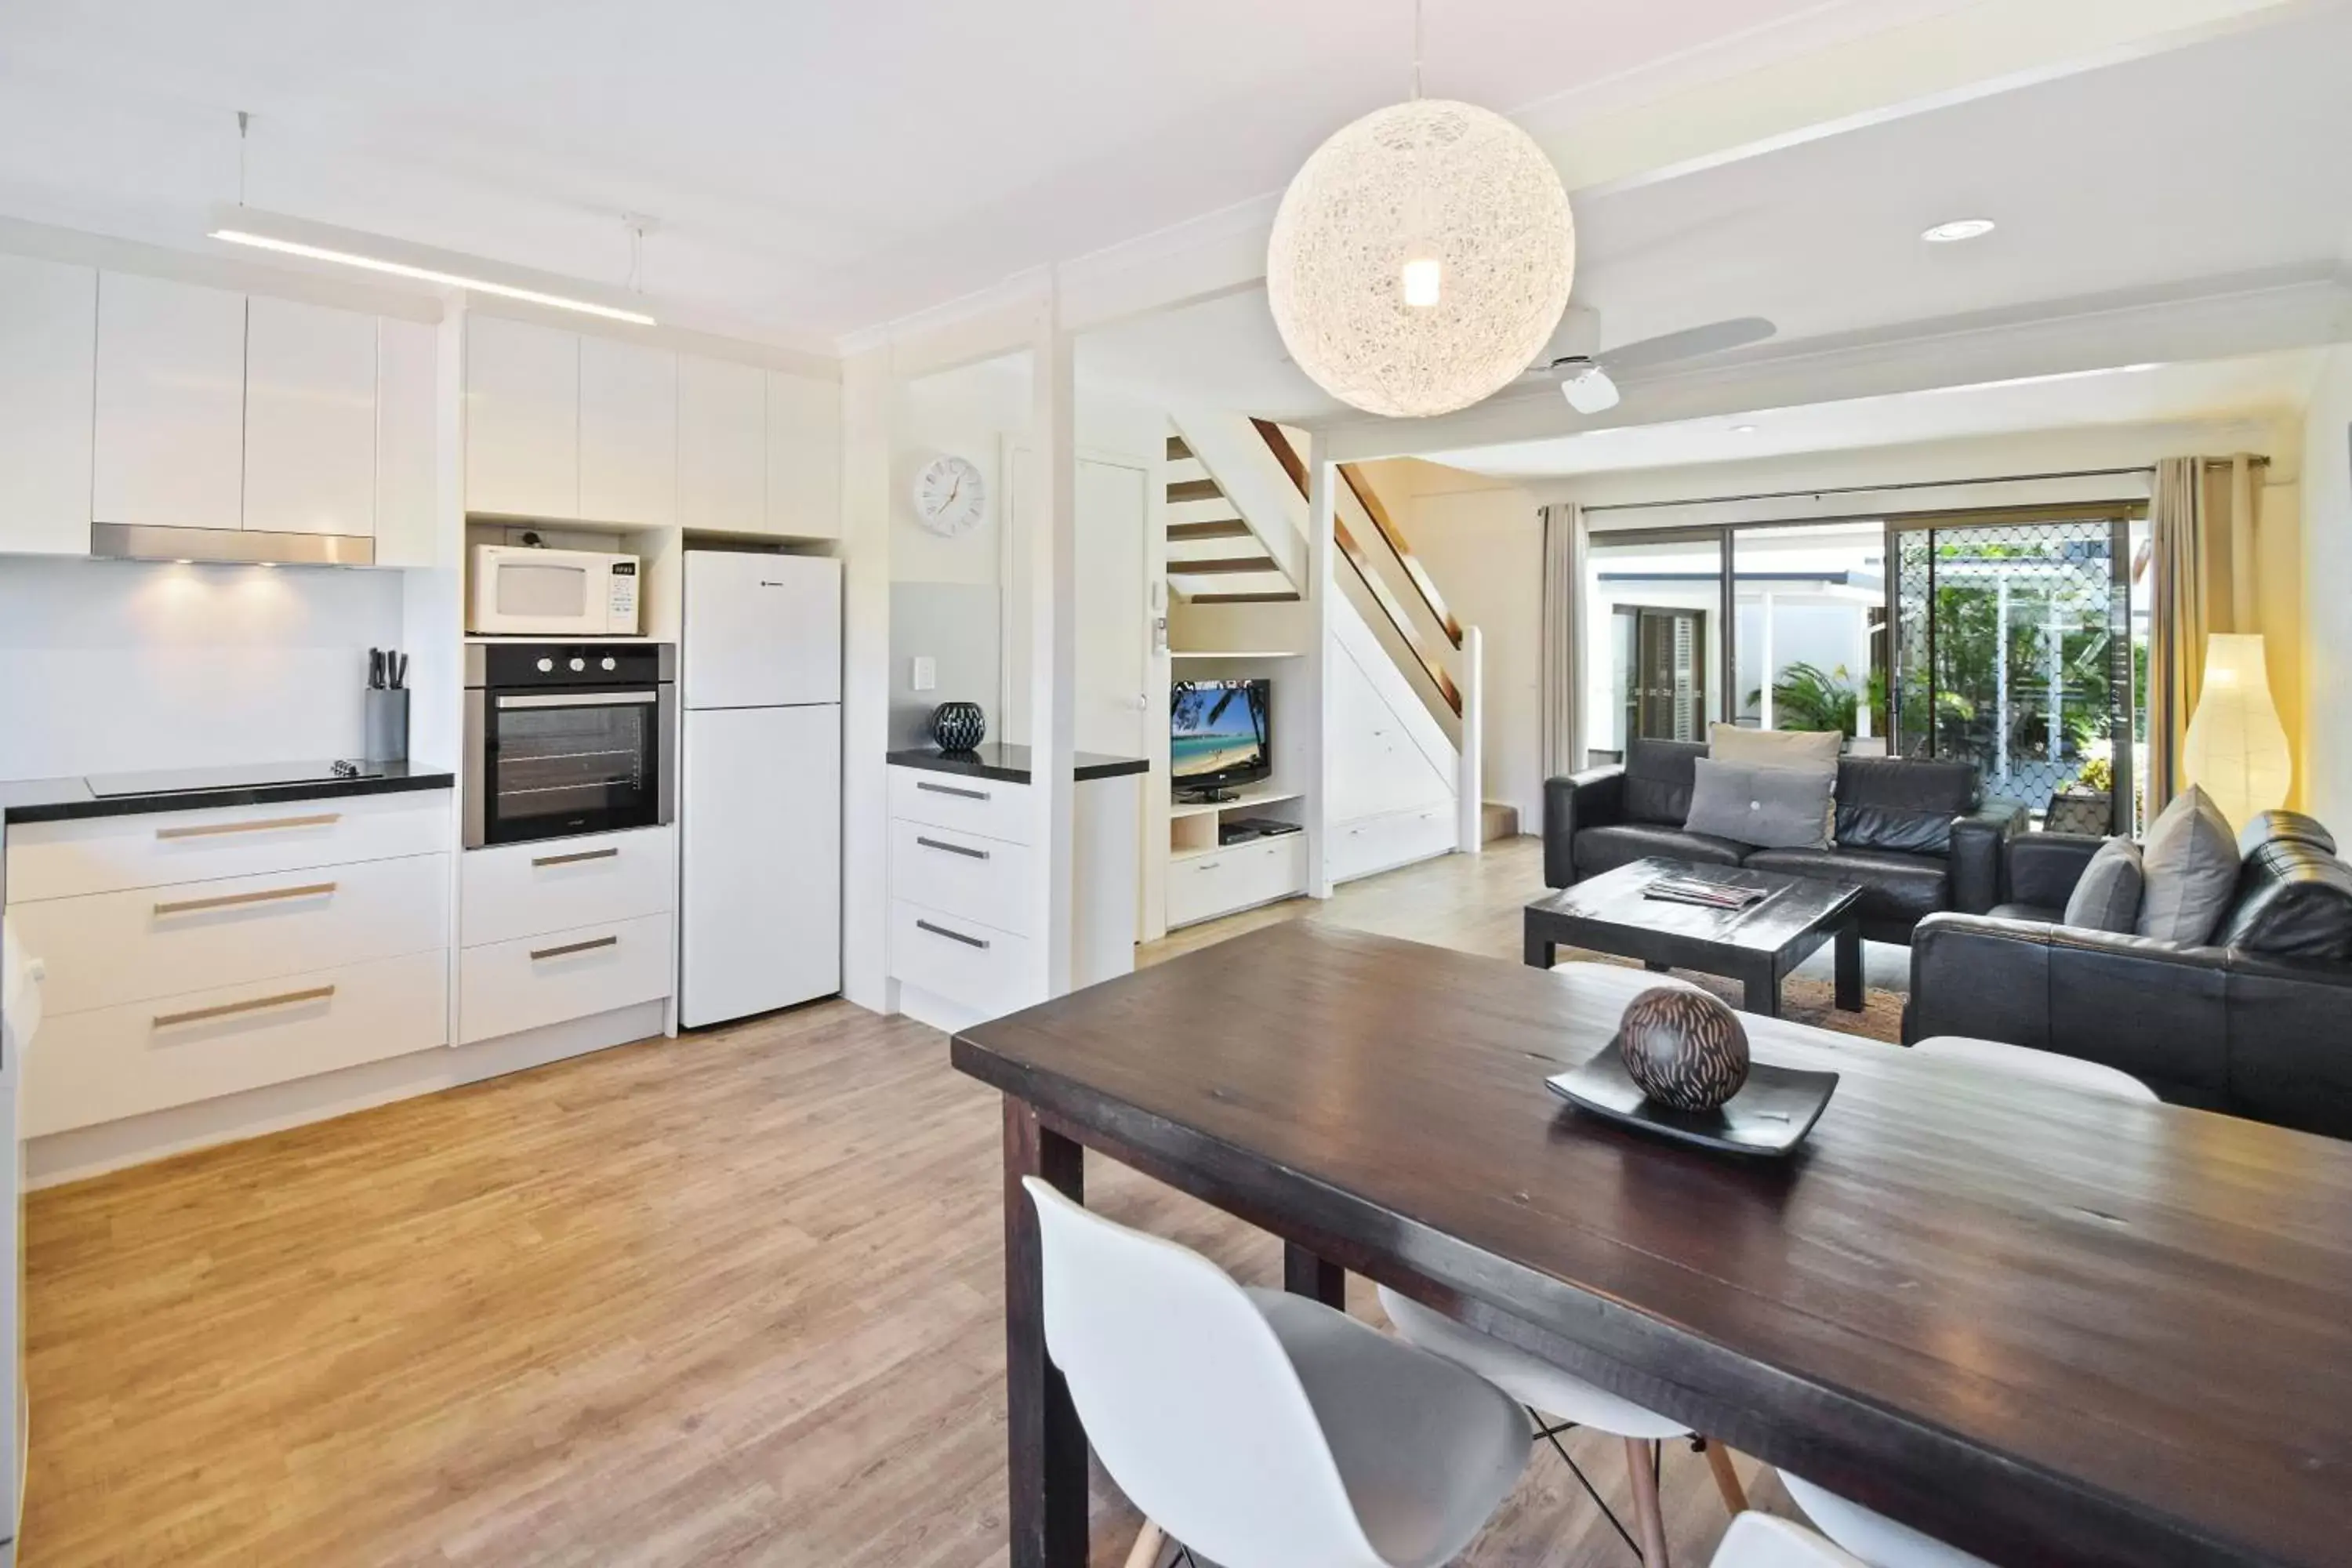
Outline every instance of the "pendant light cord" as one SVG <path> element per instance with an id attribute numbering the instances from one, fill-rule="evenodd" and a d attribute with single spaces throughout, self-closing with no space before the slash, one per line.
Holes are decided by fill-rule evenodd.
<path id="1" fill-rule="evenodd" d="M 1423 17 L 1423 0 L 1413 0 L 1412 70 L 1412 96 L 1414 100 L 1422 99 Z"/>
<path id="2" fill-rule="evenodd" d="M 237 166 L 237 204 L 240 208 L 246 205 L 247 191 L 247 161 L 249 119 L 249 112 L 241 110 L 236 112 L 238 132 Z"/>

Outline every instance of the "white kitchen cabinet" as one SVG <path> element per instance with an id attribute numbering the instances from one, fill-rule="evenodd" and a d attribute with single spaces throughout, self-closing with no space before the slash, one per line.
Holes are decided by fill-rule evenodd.
<path id="1" fill-rule="evenodd" d="M 767 377 L 766 531 L 772 534 L 813 538 L 840 537 L 842 443 L 841 386 L 838 383 L 771 370 Z"/>
<path id="2" fill-rule="evenodd" d="M 236 531 L 242 524 L 247 298 L 241 294 L 147 277 L 105 272 L 99 278 L 92 511 L 95 521 Z"/>
<path id="3" fill-rule="evenodd" d="M 257 531 L 372 536 L 374 531 L 377 404 L 377 321 L 372 315 L 255 295 L 247 301 L 243 527 Z"/>
<path id="4" fill-rule="evenodd" d="M 1202 855 L 1176 858 L 1169 867 L 1166 887 L 1166 923 L 1171 929 L 1297 895 L 1306 889 L 1306 834 L 1297 833 L 1249 841 Z"/>
<path id="5" fill-rule="evenodd" d="M 581 516 L 581 339 L 572 331 L 476 315 L 466 323 L 466 507 L 468 511 L 535 518 L 570 519 Z"/>
<path id="6" fill-rule="evenodd" d="M 672 827 L 660 826 L 477 848 L 465 853 L 461 868 L 460 943 L 470 948 L 596 921 L 614 921 L 672 910 L 676 901 L 677 876 Z"/>
<path id="7" fill-rule="evenodd" d="M 578 517 L 597 521 L 667 527 L 676 516 L 678 448 L 677 363 L 677 353 L 591 335 L 579 339 Z"/>
<path id="8" fill-rule="evenodd" d="M 440 564 L 436 541 L 438 328 L 429 323 L 383 317 L 375 321 L 376 345 L 374 511 L 377 565 L 424 567 Z"/>
<path id="9" fill-rule="evenodd" d="M 671 914 L 604 922 L 463 949 L 459 960 L 459 1045 L 467 1045 L 660 999 L 671 994 L 675 948 Z"/>
<path id="10" fill-rule="evenodd" d="M 25 258 L 0 257 L 0 552 L 86 554 L 90 545 L 92 425 L 98 279 L 95 269 Z"/>
<path id="11" fill-rule="evenodd" d="M 757 366 L 683 354 L 677 363 L 677 521 L 685 528 L 746 533 L 765 531 L 767 460 L 767 373 Z"/>

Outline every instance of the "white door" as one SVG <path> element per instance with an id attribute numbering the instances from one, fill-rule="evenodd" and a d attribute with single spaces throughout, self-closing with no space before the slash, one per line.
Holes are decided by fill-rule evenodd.
<path id="1" fill-rule="evenodd" d="M 840 986 L 840 724 L 838 706 L 691 710 L 684 716 L 679 1019 L 685 1026 L 700 1026 L 834 994 Z"/>
<path id="2" fill-rule="evenodd" d="M 86 555 L 90 548 L 92 408 L 98 285 L 94 269 L 29 258 L 0 256 L 0 552 Z"/>
<path id="3" fill-rule="evenodd" d="M 93 517 L 100 522 L 235 531 L 241 528 L 247 300 L 242 294 L 142 276 L 105 272 L 100 278 L 95 390 Z"/>
<path id="4" fill-rule="evenodd" d="M 841 688 L 841 565 L 829 558 L 696 550 L 685 555 L 682 702 L 689 710 L 837 702 Z"/>
<path id="5" fill-rule="evenodd" d="M 256 295 L 247 302 L 243 525 L 250 531 L 369 536 L 374 533 L 377 373 L 377 321 L 373 316 Z"/>
<path id="6" fill-rule="evenodd" d="M 1149 475 L 1141 468 L 1082 458 L 1076 465 L 1076 677 L 1074 734 L 1077 749 L 1128 757 L 1149 757 L 1147 670 L 1150 618 L 1146 574 Z"/>

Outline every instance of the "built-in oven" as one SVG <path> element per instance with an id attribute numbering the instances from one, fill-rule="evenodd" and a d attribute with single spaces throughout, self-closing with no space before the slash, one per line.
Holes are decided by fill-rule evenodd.
<path id="1" fill-rule="evenodd" d="M 670 644 L 475 643 L 467 646 L 464 784 L 465 845 L 473 847 L 667 824 L 672 819 L 677 753 L 676 648 Z"/>

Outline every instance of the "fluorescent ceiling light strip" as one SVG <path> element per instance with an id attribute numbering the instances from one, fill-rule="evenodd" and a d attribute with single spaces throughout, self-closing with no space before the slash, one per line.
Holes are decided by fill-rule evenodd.
<path id="1" fill-rule="evenodd" d="M 217 209 L 209 237 L 279 253 L 355 267 L 367 270 L 458 287 L 477 291 L 638 325 L 655 326 L 655 317 L 641 310 L 600 302 L 572 294 L 495 280 L 478 272 L 394 259 L 341 246 L 264 232 L 241 220 L 261 218 L 274 226 L 296 227 L 296 223 L 247 209 L 231 207 Z M 368 237 L 352 231 L 329 229 L 328 226 L 301 224 L 299 228 L 363 241 Z M 387 240 L 384 248 L 423 249 Z M 449 253 L 425 252 L 437 257 Z"/>

